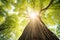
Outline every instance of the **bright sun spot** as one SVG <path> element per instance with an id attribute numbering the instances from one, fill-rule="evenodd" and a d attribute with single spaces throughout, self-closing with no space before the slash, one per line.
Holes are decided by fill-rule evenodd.
<path id="1" fill-rule="evenodd" d="M 39 13 L 34 10 L 28 7 L 27 11 L 29 12 L 27 12 L 29 17 L 31 18 L 29 19 L 33 19 L 37 18 L 38 14 Z"/>
<path id="2" fill-rule="evenodd" d="M 29 17 L 33 19 L 35 19 L 37 16 L 37 14 L 33 12 L 31 12 L 30 14 L 29 12 Z"/>

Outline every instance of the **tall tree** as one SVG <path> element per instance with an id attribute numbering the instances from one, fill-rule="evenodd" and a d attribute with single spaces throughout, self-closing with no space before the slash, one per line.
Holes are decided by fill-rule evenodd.
<path id="1" fill-rule="evenodd" d="M 37 35 L 35 35 L 35 34 L 38 34 L 38 36 L 42 33 L 40 31 L 42 30 L 42 32 L 43 32 L 41 36 L 44 34 L 44 35 L 46 35 L 45 33 L 45 31 L 42 30 L 42 29 L 44 29 L 44 30 L 46 29 L 49 30 L 49 29 L 47 29 L 48 26 L 57 25 L 60 24 L 60 0 L 0 0 L 0 40 L 18 40 L 20 36 L 22 37 L 23 36 L 24 36 L 24 35 L 26 33 L 25 30 L 27 30 L 28 33 L 27 34 L 29 35 L 30 34 L 30 37 L 28 38 L 26 37 L 28 40 L 29 38 L 33 39 L 32 38 L 36 38 L 36 39 L 39 39 L 40 37 L 37 37 Z M 37 17 L 38 18 L 33 21 L 33 19 L 31 17 L 32 15 L 30 15 L 30 13 L 36 13 L 40 15 Z M 51 36 L 53 33 L 52 33 L 51 32 L 49 33 L 49 31 L 47 33 L 49 33 L 50 34 L 51 33 Z M 53 37 L 56 37 L 56 39 L 59 39 L 56 36 L 53 36 Z M 37 31 L 40 32 L 39 34 L 38 33 L 36 33 Z M 45 36 L 47 40 L 49 38 Z M 30 29 L 32 33 L 30 34 Z M 50 37 L 50 35 L 47 35 L 48 36 Z M 35 14 L 33 18 L 35 17 Z M 41 25 L 41 26 L 38 26 L 38 25 Z M 42 39 L 45 39 L 42 37 Z M 36 26 L 33 25 L 35 24 Z M 33 28 L 32 26 L 34 26 Z M 33 33 L 34 31 L 35 33 Z M 22 35 L 22 33 L 24 34 Z M 58 35 L 58 33 L 56 35 Z M 31 35 L 33 35 L 33 37 Z M 41 21 L 41 24 L 40 24 Z M 37 20 L 37 19 L 39 19 Z M 38 21 L 40 21 L 38 22 Z M 34 23 L 32 24 L 32 23 Z M 29 25 L 31 25 L 29 26 Z M 42 26 L 42 25 L 44 25 Z M 47 25 L 49 25 L 47 26 Z M 25 27 L 27 27 L 25 28 Z M 42 27 L 40 28 L 40 27 Z M 33 29 L 35 29 L 33 30 Z M 31 10 L 30 10 L 31 9 Z M 58 14 L 59 14 L 59 15 Z M 45 27 L 44 26 L 45 26 Z M 43 27 L 43 28 L 42 28 Z M 39 29 L 38 29 L 39 28 Z M 41 29 L 42 28 L 42 29 Z M 56 28 L 57 29 L 57 28 Z M 28 30 L 27 30 L 28 29 Z M 55 30 L 55 29 L 54 29 Z M 34 30 L 35 30 L 35 31 Z M 24 31 L 24 32 L 23 32 Z M 56 31 L 57 32 L 57 31 Z M 34 34 L 34 35 L 33 34 Z M 54 34 L 55 35 L 55 34 Z M 22 36 L 21 35 L 22 35 Z M 35 35 L 35 36 L 34 36 Z M 25 38 L 24 38 L 25 39 Z M 34 40 L 35 40 L 35 39 Z"/>
<path id="2" fill-rule="evenodd" d="M 33 19 L 31 18 L 30 22 L 29 22 L 24 31 L 19 40 L 59 40 L 55 34 L 48 29 L 46 25 L 45 25 L 41 19 L 41 16 L 35 16 L 37 17 Z M 49 4 L 49 5 L 42 9 L 41 9 L 39 13 L 41 14 L 41 12 L 46 10 L 50 7 L 53 2 L 53 0 L 51 0 Z M 31 14 L 32 16 L 33 18 L 33 13 Z M 36 4 L 34 2 L 33 2 L 33 4 Z M 33 9 L 35 6 L 36 5 L 34 5 Z M 32 11 L 31 10 L 31 12 L 32 12 Z"/>

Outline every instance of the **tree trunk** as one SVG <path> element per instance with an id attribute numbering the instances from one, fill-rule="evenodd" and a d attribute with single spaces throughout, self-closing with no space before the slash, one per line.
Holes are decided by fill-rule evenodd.
<path id="1" fill-rule="evenodd" d="M 59 40 L 54 33 L 51 32 L 42 21 L 38 16 L 36 19 L 30 21 L 24 30 L 23 33 L 19 39 L 20 40 Z"/>

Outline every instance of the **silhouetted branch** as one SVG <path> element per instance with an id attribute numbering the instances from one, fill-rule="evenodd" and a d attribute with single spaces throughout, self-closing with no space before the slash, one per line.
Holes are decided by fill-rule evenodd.
<path id="1" fill-rule="evenodd" d="M 41 11 L 46 10 L 50 7 L 54 0 L 51 0 L 48 6 L 42 9 Z"/>

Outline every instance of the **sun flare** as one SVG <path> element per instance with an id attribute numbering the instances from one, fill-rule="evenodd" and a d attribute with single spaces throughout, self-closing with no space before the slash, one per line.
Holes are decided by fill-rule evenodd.
<path id="1" fill-rule="evenodd" d="M 28 9 L 28 15 L 30 19 L 36 19 L 38 15 L 38 14 L 39 13 L 34 10 L 28 7 L 27 11 Z"/>

